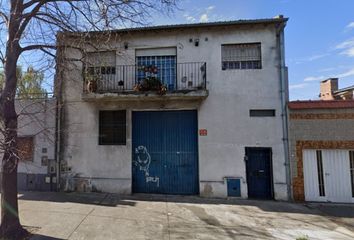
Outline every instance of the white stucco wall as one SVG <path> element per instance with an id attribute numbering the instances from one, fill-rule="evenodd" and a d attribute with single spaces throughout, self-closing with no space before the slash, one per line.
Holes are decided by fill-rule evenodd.
<path id="1" fill-rule="evenodd" d="M 33 161 L 20 161 L 18 168 L 19 173 L 48 174 L 48 166 L 42 166 L 41 162 L 42 156 L 46 156 L 50 160 L 55 160 L 55 129 L 56 99 L 30 99 L 28 100 L 16 100 L 16 110 L 19 115 L 18 124 L 18 136 L 34 136 L 34 146 Z M 46 148 L 47 152 L 42 154 L 42 148 Z"/>
<path id="2" fill-rule="evenodd" d="M 198 129 L 208 129 L 208 136 L 199 136 L 199 165 L 200 195 L 211 197 L 227 197 L 227 190 L 224 177 L 242 177 L 241 185 L 242 197 L 247 198 L 246 169 L 244 159 L 246 147 L 272 147 L 274 195 L 275 199 L 287 199 L 285 161 L 282 128 L 280 86 L 275 24 L 268 25 L 219 27 L 142 32 L 130 33 L 119 37 L 120 41 L 110 43 L 108 47 L 117 50 L 117 64 L 135 64 L 135 49 L 144 48 L 177 47 L 177 62 L 207 62 L 207 88 L 210 94 L 203 102 L 178 100 L 170 101 L 120 101 L 119 98 L 110 100 L 86 102 L 81 99 L 82 88 L 81 63 L 66 69 L 63 75 L 63 127 L 66 131 L 63 144 L 63 155 L 62 162 L 66 162 L 69 169 L 63 176 L 62 187 L 72 189 L 73 182 L 78 181 L 85 187 L 77 186 L 75 190 L 85 190 L 94 186 L 95 190 L 111 192 L 131 193 L 132 152 L 131 145 L 131 111 L 137 110 L 198 109 Z M 262 47 L 262 69 L 221 71 L 221 44 L 253 43 L 260 42 Z M 98 111 L 111 110 L 127 109 L 127 144 L 123 146 L 106 146 L 98 145 Z M 276 117 L 249 118 L 249 109 L 276 109 Z M 188 42 L 190 38 L 199 38 L 199 48 Z M 66 51 L 67 56 L 79 56 L 79 52 L 72 49 Z M 129 42 L 128 50 L 124 50 L 122 42 Z"/>
<path id="3" fill-rule="evenodd" d="M 48 166 L 42 166 L 41 162 L 42 156 L 46 156 L 50 160 L 55 160 L 55 141 L 56 101 L 53 97 L 49 99 L 17 99 L 15 102 L 16 111 L 18 115 L 18 137 L 33 137 L 34 144 L 34 148 L 32 161 L 20 161 L 18 167 L 18 173 L 33 174 L 48 174 Z M 47 152 L 42 154 L 42 148 L 46 148 Z M 2 152 L 0 156 L 2 159 Z"/>

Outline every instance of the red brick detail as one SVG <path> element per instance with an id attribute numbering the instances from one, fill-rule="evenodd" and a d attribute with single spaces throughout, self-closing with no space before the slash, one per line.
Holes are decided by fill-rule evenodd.
<path id="1" fill-rule="evenodd" d="M 303 155 L 302 153 L 304 149 L 354 149 L 354 141 L 296 141 L 296 152 L 297 172 L 297 176 L 293 178 L 292 184 L 293 186 L 293 196 L 295 201 L 305 201 L 304 186 L 303 163 Z"/>
<path id="2" fill-rule="evenodd" d="M 312 101 L 293 101 L 288 103 L 288 107 L 291 109 L 327 109 L 350 108 L 354 108 L 354 100 L 325 100 L 327 101 L 321 100 L 316 100 Z"/>
<path id="3" fill-rule="evenodd" d="M 325 119 L 329 120 L 332 119 L 354 119 L 354 113 L 317 113 L 319 114 L 311 113 L 291 113 L 289 116 L 291 120 L 307 120 L 320 119 L 318 120 Z"/>

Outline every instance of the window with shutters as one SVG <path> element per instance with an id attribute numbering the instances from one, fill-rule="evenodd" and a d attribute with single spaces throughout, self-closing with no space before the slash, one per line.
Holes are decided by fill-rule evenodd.
<path id="1" fill-rule="evenodd" d="M 117 111 L 100 111 L 99 114 L 99 145 L 125 145 L 126 143 L 126 111 L 124 110 L 121 110 Z"/>
<path id="2" fill-rule="evenodd" d="M 221 46 L 222 54 L 222 70 L 243 69 L 262 69 L 261 56 L 261 43 L 248 43 L 246 44 L 225 44 Z"/>

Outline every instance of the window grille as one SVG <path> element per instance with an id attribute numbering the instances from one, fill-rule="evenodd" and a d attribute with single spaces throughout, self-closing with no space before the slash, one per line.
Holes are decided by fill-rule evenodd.
<path id="1" fill-rule="evenodd" d="M 222 70 L 235 69 L 261 69 L 261 43 L 250 43 L 248 44 L 226 44 L 221 46 L 222 52 Z"/>
<path id="2" fill-rule="evenodd" d="M 125 145 L 126 143 L 126 111 L 124 110 L 121 110 L 117 111 L 100 111 L 99 114 L 99 145 Z"/>
<path id="3" fill-rule="evenodd" d="M 136 56 L 137 70 L 137 79 L 138 83 L 147 77 L 155 77 L 168 87 L 169 90 L 174 90 L 176 81 L 176 56 L 171 55 L 171 56 Z M 146 71 L 146 68 L 150 67 L 154 67 L 155 71 Z"/>

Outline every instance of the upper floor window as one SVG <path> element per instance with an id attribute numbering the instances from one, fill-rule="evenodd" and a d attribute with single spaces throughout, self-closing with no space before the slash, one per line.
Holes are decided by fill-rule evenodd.
<path id="1" fill-rule="evenodd" d="M 222 70 L 237 69 L 262 69 L 261 58 L 261 43 L 248 43 L 246 44 L 225 44 L 221 46 L 222 52 Z"/>
<path id="2" fill-rule="evenodd" d="M 98 76 L 102 78 L 103 77 L 110 75 L 115 75 L 116 73 L 116 61 L 115 52 L 113 51 L 107 51 L 103 52 L 93 52 L 87 53 L 85 60 L 86 64 L 86 73 L 90 76 Z"/>
<path id="3" fill-rule="evenodd" d="M 155 49 L 137 49 L 136 52 L 137 77 L 137 81 L 140 82 L 147 78 L 154 79 L 158 79 L 163 84 L 170 90 L 174 90 L 176 82 L 176 65 L 177 61 L 176 56 L 176 48 L 157 48 Z"/>

